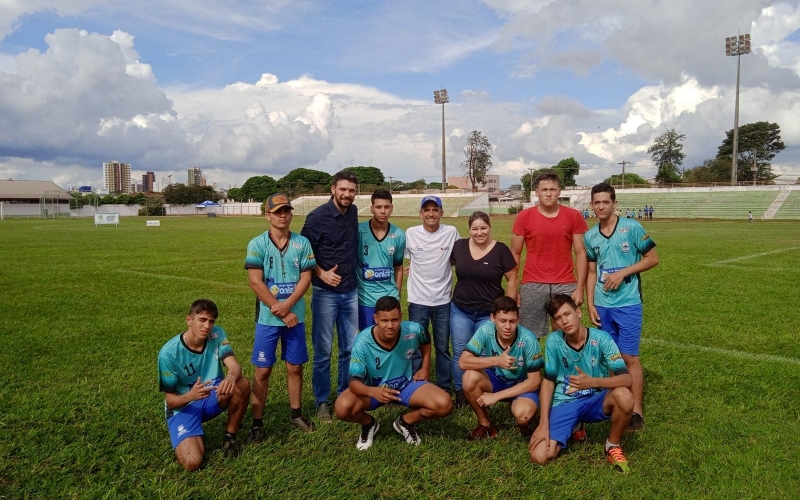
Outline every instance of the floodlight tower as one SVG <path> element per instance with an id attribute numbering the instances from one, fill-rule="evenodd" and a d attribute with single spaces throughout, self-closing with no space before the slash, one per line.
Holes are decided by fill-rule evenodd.
<path id="1" fill-rule="evenodd" d="M 726 56 L 737 56 L 737 74 L 736 87 L 735 110 L 735 120 L 733 134 L 733 144 L 732 165 L 731 186 L 737 185 L 737 165 L 738 143 L 739 96 L 740 78 L 740 56 L 751 52 L 751 46 L 750 33 L 726 38 Z"/>
<path id="2" fill-rule="evenodd" d="M 442 104 L 442 193 L 446 192 L 447 183 L 446 178 L 446 163 L 445 140 L 445 111 L 444 104 L 449 102 L 449 97 L 446 89 L 434 90 L 434 100 L 436 104 Z"/>

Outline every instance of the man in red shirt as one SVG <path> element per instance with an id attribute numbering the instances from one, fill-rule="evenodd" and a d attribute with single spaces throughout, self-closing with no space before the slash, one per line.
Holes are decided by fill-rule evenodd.
<path id="1" fill-rule="evenodd" d="M 556 294 L 563 293 L 571 295 L 577 305 L 582 304 L 585 284 L 588 269 L 583 237 L 588 228 L 583 216 L 576 210 L 558 203 L 560 192 L 560 179 L 555 171 L 545 171 L 535 178 L 534 189 L 539 202 L 536 206 L 524 210 L 517 215 L 512 230 L 511 251 L 519 265 L 524 245 L 527 252 L 519 293 L 520 313 L 520 324 L 535 333 L 539 339 L 550 332 L 545 305 Z M 573 250 L 576 257 L 577 266 L 573 262 Z M 577 279 L 573 271 L 577 268 Z"/>

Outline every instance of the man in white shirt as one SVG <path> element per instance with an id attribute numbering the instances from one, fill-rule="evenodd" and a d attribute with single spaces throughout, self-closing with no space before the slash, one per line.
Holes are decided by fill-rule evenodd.
<path id="1" fill-rule="evenodd" d="M 450 343 L 450 306 L 452 282 L 452 271 L 450 260 L 453 245 L 460 237 L 455 227 L 439 223 L 444 212 L 441 198 L 434 196 L 427 196 L 422 199 L 420 213 L 423 225 L 410 227 L 406 232 L 406 245 L 404 255 L 410 262 L 407 286 L 409 320 L 420 324 L 433 341 L 435 352 L 435 362 L 436 384 L 449 393 L 452 385 Z M 418 350 L 412 359 L 414 373 L 420 369 L 421 357 Z M 430 324 L 432 332 L 428 330 Z"/>

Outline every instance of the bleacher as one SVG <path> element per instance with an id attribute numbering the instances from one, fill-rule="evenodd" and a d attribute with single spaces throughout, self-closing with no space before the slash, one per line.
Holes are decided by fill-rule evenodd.
<path id="1" fill-rule="evenodd" d="M 780 208 L 773 217 L 775 219 L 800 219 L 800 191 L 792 191 L 783 203 Z"/>
<path id="2" fill-rule="evenodd" d="M 627 193 L 618 189 L 617 194 L 618 208 L 624 216 L 625 210 L 632 209 L 637 212 L 646 205 L 654 207 L 654 218 L 718 218 L 743 219 L 747 218 L 748 211 L 752 211 L 754 219 L 761 219 L 780 192 L 774 190 L 764 191 L 732 192 L 728 191 L 710 192 L 664 192 L 642 193 Z"/>

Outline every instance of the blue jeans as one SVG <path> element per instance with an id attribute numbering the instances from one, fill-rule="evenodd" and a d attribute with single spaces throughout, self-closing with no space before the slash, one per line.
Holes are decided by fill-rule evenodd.
<path id="1" fill-rule="evenodd" d="M 312 296 L 311 306 L 312 312 L 312 336 L 313 352 L 312 390 L 317 404 L 328 401 L 330 396 L 331 383 L 330 366 L 331 362 L 334 324 L 336 326 L 338 337 L 338 381 L 337 394 L 341 394 L 348 387 L 349 379 L 349 368 L 351 352 L 354 340 L 358 332 L 358 299 L 356 290 L 344 293 L 333 292 L 314 286 Z"/>
<path id="2" fill-rule="evenodd" d="M 490 321 L 490 312 L 465 310 L 460 308 L 451 302 L 450 315 L 450 328 L 452 339 L 453 350 L 452 363 L 452 371 L 455 390 L 462 391 L 462 383 L 463 371 L 459 366 L 459 360 L 464 349 L 478 328 L 485 323 Z"/>
<path id="3" fill-rule="evenodd" d="M 449 350 L 450 336 L 450 303 L 438 306 L 426 306 L 409 302 L 408 309 L 409 320 L 420 324 L 431 339 L 435 350 L 435 366 L 436 384 L 449 393 L 451 386 L 451 358 Z M 420 351 L 418 349 L 412 358 L 413 373 L 419 370 L 422 362 Z M 429 323 L 432 329 L 432 335 L 429 329 Z"/>

